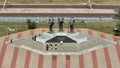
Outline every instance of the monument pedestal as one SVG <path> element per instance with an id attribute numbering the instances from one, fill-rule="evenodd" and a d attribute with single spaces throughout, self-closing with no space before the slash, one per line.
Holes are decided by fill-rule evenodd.
<path id="1" fill-rule="evenodd" d="M 63 31 L 65 32 L 45 32 L 40 36 L 36 38 L 36 41 L 44 43 L 60 43 L 58 42 L 63 41 L 63 43 L 81 43 L 87 41 L 87 37 L 76 38 L 75 36 L 79 36 L 79 32 L 71 32 L 73 33 L 69 32 L 71 33 L 67 32 Z"/>

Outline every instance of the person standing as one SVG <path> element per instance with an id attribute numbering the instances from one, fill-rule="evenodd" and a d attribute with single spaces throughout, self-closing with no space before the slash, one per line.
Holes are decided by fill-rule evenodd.
<path id="1" fill-rule="evenodd" d="M 55 49 L 55 51 L 57 51 L 57 47 L 58 47 L 56 43 L 54 47 Z"/>
<path id="2" fill-rule="evenodd" d="M 50 50 L 53 51 L 53 46 L 54 45 L 50 44 Z"/>
<path id="3" fill-rule="evenodd" d="M 64 19 L 63 17 L 58 17 L 59 29 L 59 31 L 63 31 L 63 27 Z"/>
<path id="4" fill-rule="evenodd" d="M 52 32 L 53 30 L 52 29 L 54 24 L 54 20 L 53 17 L 50 17 L 49 20 L 49 31 Z"/>
<path id="5" fill-rule="evenodd" d="M 70 32 L 74 32 L 74 25 L 75 21 L 74 17 L 71 17 L 70 22 Z"/>
<path id="6" fill-rule="evenodd" d="M 49 49 L 49 45 L 47 43 L 46 47 L 46 51 L 50 50 Z"/>
<path id="7" fill-rule="evenodd" d="M 48 51 L 51 51 L 51 45 L 52 44 L 48 43 Z"/>
<path id="8" fill-rule="evenodd" d="M 36 34 L 34 37 L 34 41 L 36 41 L 36 36 L 37 38 Z"/>
<path id="9" fill-rule="evenodd" d="M 13 41 L 14 40 L 10 39 L 10 43 L 13 43 Z"/>

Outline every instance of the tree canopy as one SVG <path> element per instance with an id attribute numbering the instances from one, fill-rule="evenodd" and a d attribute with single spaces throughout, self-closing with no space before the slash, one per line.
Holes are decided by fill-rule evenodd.
<path id="1" fill-rule="evenodd" d="M 120 8 L 115 10 L 116 14 L 114 17 L 114 19 L 120 20 Z"/>

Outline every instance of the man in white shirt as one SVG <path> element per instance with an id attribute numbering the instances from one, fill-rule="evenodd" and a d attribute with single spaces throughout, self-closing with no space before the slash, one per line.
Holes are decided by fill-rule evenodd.
<path id="1" fill-rule="evenodd" d="M 74 17 L 71 17 L 70 22 L 70 32 L 74 32 L 74 24 L 75 22 Z"/>
<path id="2" fill-rule="evenodd" d="M 63 17 L 58 17 L 59 29 L 59 31 L 63 31 L 63 27 L 64 19 Z"/>
<path id="3" fill-rule="evenodd" d="M 52 29 L 54 24 L 54 20 L 53 17 L 50 17 L 49 20 L 49 31 L 52 32 L 53 30 Z"/>

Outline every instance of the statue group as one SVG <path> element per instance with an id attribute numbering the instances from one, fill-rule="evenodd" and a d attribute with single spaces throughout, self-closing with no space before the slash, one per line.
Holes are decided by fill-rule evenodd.
<path id="1" fill-rule="evenodd" d="M 63 28 L 64 18 L 62 17 L 58 17 L 58 19 L 59 31 L 60 32 L 64 31 Z M 75 21 L 74 17 L 71 17 L 69 23 L 69 27 L 70 31 L 68 32 L 74 32 L 74 25 Z M 54 23 L 54 18 L 52 17 L 50 17 L 49 20 L 48 24 L 49 22 L 49 32 L 53 32 L 53 30 L 52 29 L 55 22 Z"/>

